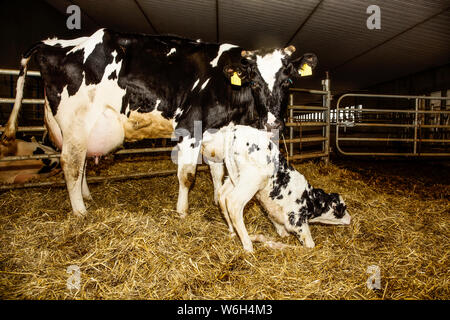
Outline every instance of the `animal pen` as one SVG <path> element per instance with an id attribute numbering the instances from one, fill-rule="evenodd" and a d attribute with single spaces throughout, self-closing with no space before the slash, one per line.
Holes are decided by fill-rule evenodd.
<path id="1" fill-rule="evenodd" d="M 352 221 L 350 226 L 310 226 L 317 246 L 311 250 L 303 248 L 294 237 L 279 238 L 256 201 L 249 202 L 244 216 L 250 234 L 264 234 L 288 244 L 284 250 L 275 250 L 258 243 L 253 254 L 245 254 L 238 239 L 229 236 L 226 224 L 213 200 L 212 182 L 205 166 L 199 167 L 195 184 L 190 195 L 190 214 L 184 219 L 180 219 L 174 209 L 177 195 L 177 181 L 175 167 L 167 155 L 175 145 L 168 138 L 151 141 L 154 145 L 134 146 L 120 150 L 113 155 L 117 161 L 105 159 L 96 167 L 91 160 L 88 166 L 88 180 L 93 198 L 85 218 L 79 219 L 71 216 L 67 192 L 61 175 L 43 181 L 1 186 L 0 203 L 0 297 L 10 299 L 340 299 L 444 299 L 449 297 L 449 188 L 450 174 L 446 163 L 438 162 L 378 161 L 349 158 L 360 154 L 389 156 L 383 150 L 386 146 L 399 148 L 398 156 L 430 158 L 428 152 L 442 158 L 450 155 L 448 113 L 442 103 L 439 110 L 426 110 L 428 97 L 400 97 L 413 102 L 412 109 L 382 109 L 381 105 L 359 109 L 363 96 L 347 95 L 333 99 L 329 78 L 325 78 L 320 90 L 292 89 L 286 123 L 285 140 L 280 136 L 279 150 L 287 153 L 290 163 L 305 176 L 311 184 L 328 192 L 338 192 L 345 199 Z M 356 130 L 367 124 L 368 128 L 385 128 L 387 120 L 381 116 L 367 117 L 366 114 L 397 114 L 399 130 L 378 131 Z M 78 266 L 81 273 L 80 289 L 72 290 L 67 289 L 68 266 Z M 45 128 L 40 125 L 21 125 L 18 132 L 45 134 Z M 296 102 L 302 94 L 312 96 L 316 102 L 306 104 Z M 382 279 L 378 286 L 368 283 L 377 269 Z M 23 99 L 25 105 L 42 105 L 43 98 Z M 348 156 L 328 161 L 334 145 L 337 151 Z M 3 76 L 13 77 L 19 74 L 17 70 L 0 70 Z M 12 104 L 13 98 L 0 98 L 2 104 Z M 359 142 L 354 149 L 348 149 L 349 141 Z M 433 149 L 423 150 L 422 144 L 432 144 Z M 28 71 L 28 77 L 39 77 L 39 73 Z M 26 159 L 40 159 L 48 156 L 37 155 Z M 24 156 L 0 160 L 22 160 Z M 433 100 L 448 101 L 448 97 Z M 313 159 L 307 162 L 297 162 L 304 159 Z"/>

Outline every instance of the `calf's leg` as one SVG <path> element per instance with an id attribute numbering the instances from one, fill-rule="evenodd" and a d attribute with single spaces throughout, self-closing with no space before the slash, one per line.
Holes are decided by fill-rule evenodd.
<path id="1" fill-rule="evenodd" d="M 209 161 L 209 165 L 213 182 L 214 188 L 214 201 L 215 205 L 218 205 L 218 192 L 222 185 L 222 181 L 224 174 L 224 167 L 223 163 L 213 162 L 214 161 Z"/>
<path id="2" fill-rule="evenodd" d="M 261 185 L 265 178 L 259 174 L 257 169 L 253 168 L 246 168 L 246 170 L 242 170 L 240 174 L 239 180 L 232 191 L 228 195 L 226 198 L 226 205 L 233 225 L 243 244 L 244 250 L 251 252 L 253 251 L 253 247 L 252 242 L 245 227 L 243 216 L 243 211 L 245 206 L 261 188 Z"/>
<path id="3" fill-rule="evenodd" d="M 230 178 L 227 178 L 224 183 L 220 188 L 218 191 L 218 199 L 219 205 L 223 214 L 228 225 L 229 233 L 230 231 L 231 237 L 235 235 L 233 226 L 230 219 L 228 210 L 226 204 L 226 199 L 229 194 L 234 188 L 234 186 L 231 181 Z"/>

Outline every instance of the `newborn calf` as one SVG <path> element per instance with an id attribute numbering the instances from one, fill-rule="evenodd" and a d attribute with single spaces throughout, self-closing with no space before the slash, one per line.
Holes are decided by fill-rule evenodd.
<path id="1" fill-rule="evenodd" d="M 234 126 L 230 125 L 213 134 L 206 133 L 203 142 L 203 155 L 208 159 L 217 161 L 223 158 L 229 175 L 218 193 L 219 203 L 231 233 L 235 229 L 243 244 L 244 250 L 253 251 L 252 242 L 245 227 L 243 219 L 243 210 L 245 206 L 255 195 L 266 211 L 278 234 L 283 237 L 293 232 L 302 244 L 311 249 L 315 245 L 310 233 L 308 222 L 314 223 L 337 224 L 349 224 L 351 219 L 343 200 L 337 193 L 326 194 L 322 189 L 315 189 L 306 181 L 305 177 L 288 164 L 276 145 L 270 140 L 269 133 L 245 126 Z"/>

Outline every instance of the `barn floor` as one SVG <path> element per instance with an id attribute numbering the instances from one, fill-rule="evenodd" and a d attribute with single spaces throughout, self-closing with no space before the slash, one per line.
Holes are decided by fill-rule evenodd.
<path id="1" fill-rule="evenodd" d="M 249 233 L 261 233 L 296 247 L 275 250 L 256 242 L 254 254 L 245 253 L 239 240 L 228 235 L 224 219 L 212 202 L 213 189 L 209 172 L 199 172 L 191 196 L 191 213 L 184 219 L 180 219 L 174 210 L 178 191 L 176 176 L 92 184 L 90 188 L 95 201 L 91 202 L 87 218 L 81 219 L 69 215 L 70 205 L 65 188 L 38 188 L 7 191 L 0 194 L 0 298 L 5 299 L 382 299 L 449 299 L 449 259 L 450 169 L 444 163 L 341 161 L 326 166 L 321 163 L 307 162 L 296 165 L 313 186 L 340 193 L 346 201 L 353 219 L 350 226 L 311 225 L 311 231 L 316 245 L 314 249 L 303 249 L 294 237 L 280 238 L 255 201 L 247 206 L 245 220 Z M 169 161 L 138 162 L 123 160 L 110 165 L 91 169 L 90 175 L 175 168 Z M 78 265 L 81 271 L 80 289 L 70 291 L 66 286 L 69 275 L 66 268 L 71 265 Z M 368 289 L 366 283 L 371 274 L 366 271 L 371 264 L 380 267 L 381 289 Z"/>

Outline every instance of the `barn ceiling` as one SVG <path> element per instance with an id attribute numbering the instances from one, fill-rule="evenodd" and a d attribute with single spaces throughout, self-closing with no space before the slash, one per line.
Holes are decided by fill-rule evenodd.
<path id="1" fill-rule="evenodd" d="M 207 41 L 230 42 L 251 49 L 277 46 L 296 45 L 298 53 L 313 52 L 317 54 L 320 66 L 314 77 L 297 84 L 303 87 L 318 87 L 325 71 L 330 71 L 333 89 L 340 91 L 356 90 L 428 69 L 450 63 L 450 0 L 444 0 L 294 0 L 120 0 L 45 0 L 65 15 L 67 6 L 77 4 L 83 12 L 82 25 L 89 31 L 102 27 L 109 27 L 117 30 L 155 34 L 164 34 L 169 33 Z M 369 5 L 378 5 L 381 10 L 381 29 L 369 30 L 366 25 L 366 21 L 370 15 L 365 11 Z"/>

